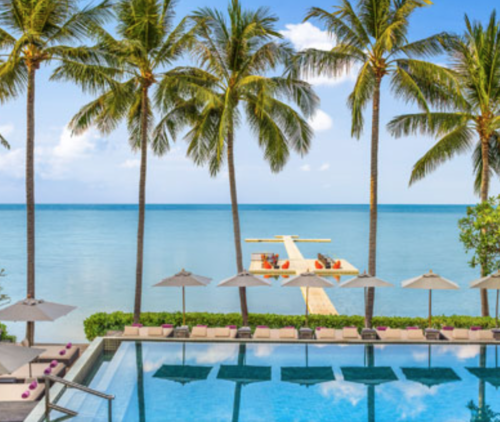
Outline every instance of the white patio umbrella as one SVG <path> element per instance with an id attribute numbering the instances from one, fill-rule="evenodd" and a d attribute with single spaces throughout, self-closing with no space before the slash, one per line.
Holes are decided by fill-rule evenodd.
<path id="1" fill-rule="evenodd" d="M 499 328 L 499 307 L 500 285 L 500 270 L 488 276 L 484 277 L 472 282 L 470 285 L 471 288 L 475 288 L 491 290 L 497 290 L 496 305 L 496 327 Z"/>
<path id="2" fill-rule="evenodd" d="M 0 321 L 26 322 L 30 323 L 48 321 L 53 321 L 67 314 L 77 307 L 50 302 L 39 299 L 29 299 L 22 300 L 12 305 L 0 310 Z M 28 337 L 29 346 L 33 343 L 34 339 Z"/>
<path id="3" fill-rule="evenodd" d="M 45 351 L 44 349 L 38 349 L 7 344 L 0 343 L 0 375 L 11 374 L 19 368 L 27 364 L 30 364 L 30 378 L 31 376 L 31 362 Z"/>
<path id="4" fill-rule="evenodd" d="M 329 288 L 334 287 L 333 283 L 311 272 L 307 272 L 296 276 L 283 283 L 281 287 L 302 287 L 306 288 L 306 308 L 305 312 L 306 328 L 308 325 L 308 321 L 309 311 L 308 307 L 309 293 L 309 288 Z"/>
<path id="5" fill-rule="evenodd" d="M 366 270 L 364 273 L 343 282 L 339 286 L 342 288 L 364 288 L 364 292 L 365 312 L 366 314 L 366 289 L 369 288 L 394 287 L 393 284 L 387 282 L 378 278 L 372 276 L 366 273 Z"/>
<path id="6" fill-rule="evenodd" d="M 196 275 L 182 269 L 182 271 L 178 273 L 173 276 L 166 278 L 160 282 L 154 285 L 154 287 L 182 287 L 182 294 L 183 316 L 183 325 L 185 325 L 185 287 L 205 287 L 210 283 L 211 279 L 207 277 Z"/>
<path id="7" fill-rule="evenodd" d="M 270 287 L 272 284 L 268 281 L 254 275 L 245 270 L 244 271 L 234 276 L 224 280 L 219 283 L 217 287 L 261 287 L 259 286 Z"/>
<path id="8" fill-rule="evenodd" d="M 455 283 L 440 276 L 432 272 L 432 270 L 425 274 L 402 282 L 402 288 L 420 289 L 424 289 L 429 290 L 429 328 L 431 327 L 432 317 L 432 290 L 458 290 L 459 286 Z"/>

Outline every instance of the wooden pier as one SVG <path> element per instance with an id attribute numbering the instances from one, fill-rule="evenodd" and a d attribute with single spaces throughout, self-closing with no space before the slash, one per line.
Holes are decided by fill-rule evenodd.
<path id="1" fill-rule="evenodd" d="M 301 239 L 297 236 L 286 235 L 284 236 L 276 236 L 272 239 L 245 239 L 249 243 L 283 243 L 286 249 L 290 265 L 288 269 L 281 269 L 282 265 L 288 260 L 279 260 L 280 269 L 263 269 L 261 261 L 252 261 L 250 265 L 249 272 L 257 275 L 286 276 L 291 276 L 301 274 L 308 271 L 313 272 L 321 276 L 329 276 L 356 275 L 360 272 L 353 266 L 345 260 L 341 260 L 341 267 L 338 269 L 315 269 L 315 259 L 305 259 L 299 249 L 296 243 L 326 243 L 332 241 L 329 239 Z M 330 315 L 338 315 L 338 312 L 328 296 L 322 288 L 309 288 L 309 311 L 311 314 Z M 305 301 L 306 293 L 306 288 L 300 288 Z"/>

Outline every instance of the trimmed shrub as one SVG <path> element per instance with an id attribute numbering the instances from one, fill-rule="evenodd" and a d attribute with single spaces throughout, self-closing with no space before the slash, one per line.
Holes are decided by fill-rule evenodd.
<path id="1" fill-rule="evenodd" d="M 99 313 L 92 315 L 84 321 L 84 326 L 86 337 L 90 341 L 97 337 L 106 335 L 107 331 L 123 330 L 124 326 L 133 324 L 133 313 L 118 312 L 109 313 Z M 198 324 L 207 325 L 213 327 L 231 325 L 242 326 L 242 319 L 240 313 L 196 313 L 192 312 L 186 314 L 186 324 L 191 327 Z M 253 328 L 258 325 L 266 325 L 272 328 L 280 328 L 286 326 L 294 326 L 298 328 L 304 326 L 305 320 L 304 316 L 294 315 L 262 314 L 249 314 L 249 325 Z M 313 329 L 317 327 L 341 328 L 347 326 L 355 326 L 359 328 L 364 328 L 364 316 L 328 315 L 309 315 L 309 326 Z M 433 316 L 433 327 L 452 326 L 459 328 L 467 328 L 473 326 L 481 326 L 486 329 L 495 327 L 495 318 L 485 317 L 455 316 Z M 427 327 L 428 322 L 427 318 L 415 317 L 388 317 L 380 316 L 373 318 L 373 326 L 389 326 L 395 328 L 405 328 L 409 326 Z M 146 312 L 141 314 L 140 322 L 145 326 L 158 326 L 168 323 L 177 326 L 182 325 L 182 313 L 178 312 L 173 313 L 165 312 L 150 313 Z"/>
<path id="2" fill-rule="evenodd" d="M 16 337 L 8 334 L 7 331 L 7 329 L 5 325 L 0 323 L 0 341 L 13 342 L 17 341 L 16 340 Z"/>

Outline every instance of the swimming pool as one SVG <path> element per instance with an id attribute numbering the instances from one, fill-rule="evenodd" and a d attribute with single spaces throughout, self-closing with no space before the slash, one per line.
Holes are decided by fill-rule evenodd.
<path id="1" fill-rule="evenodd" d="M 295 421 L 335 421 L 342 422 L 365 421 L 389 422 L 398 421 L 456 421 L 495 422 L 500 416 L 500 372 L 497 346 L 463 345 L 360 345 L 193 343 L 123 342 L 114 355 L 103 360 L 87 384 L 91 387 L 116 396 L 113 406 L 113 422 L 197 421 Z M 90 422 L 107 421 L 106 402 L 70 389 L 57 403 L 80 413 L 73 421 Z"/>

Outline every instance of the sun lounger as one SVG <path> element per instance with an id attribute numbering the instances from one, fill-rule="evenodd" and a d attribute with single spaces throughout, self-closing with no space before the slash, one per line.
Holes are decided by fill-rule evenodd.
<path id="1" fill-rule="evenodd" d="M 30 384 L 18 384 L 0 384 L 0 402 L 12 402 L 31 401 L 35 401 L 40 399 L 43 394 L 44 390 L 44 383 L 38 383 L 36 387 L 32 391 L 30 388 Z"/>
<path id="2" fill-rule="evenodd" d="M 481 341 L 494 341 L 494 337 L 493 332 L 489 329 L 471 329 L 469 333 L 470 340 Z"/>
<path id="3" fill-rule="evenodd" d="M 235 326 L 228 326 L 224 327 L 218 327 L 210 329 L 208 329 L 208 337 L 210 338 L 223 339 L 232 339 L 236 338 L 237 334 L 237 327 Z"/>
<path id="4" fill-rule="evenodd" d="M 318 327 L 317 327 L 315 331 L 316 339 L 321 340 L 336 340 L 337 336 L 336 335 L 336 330 L 332 328 Z"/>
<path id="5" fill-rule="evenodd" d="M 470 340 L 469 329 L 459 328 L 454 328 L 448 327 L 446 328 L 441 330 L 441 334 L 448 340 L 453 341 L 459 341 Z"/>
<path id="6" fill-rule="evenodd" d="M 402 340 L 402 330 L 400 329 L 395 329 L 388 327 L 379 327 L 375 330 L 377 330 L 377 334 L 381 340 L 388 341 L 398 341 Z"/>
<path id="7" fill-rule="evenodd" d="M 149 327 L 129 326 L 125 326 L 122 336 L 124 337 L 151 338 L 157 338 L 170 337 L 173 333 L 174 329 L 172 324 L 166 324 L 159 327 Z"/>
<path id="8" fill-rule="evenodd" d="M 279 330 L 279 339 L 286 340 L 298 339 L 298 333 L 295 327 L 285 327 L 280 329 Z"/>
<path id="9" fill-rule="evenodd" d="M 417 327 L 408 327 L 403 334 L 404 339 L 409 340 L 415 341 L 418 340 L 426 340 L 425 334 L 424 334 L 423 330 Z"/>
<path id="10" fill-rule="evenodd" d="M 54 367 L 50 367 L 49 363 L 31 363 L 31 378 L 38 379 L 42 379 L 46 375 L 45 371 L 50 368 L 50 374 L 60 377 L 64 377 L 66 370 L 66 364 L 59 362 Z M 11 379 L 17 381 L 22 380 L 26 380 L 30 378 L 30 369 L 28 363 L 12 373 L 0 376 L 0 379 Z"/>
<path id="11" fill-rule="evenodd" d="M 193 327 L 191 331 L 190 337 L 193 338 L 207 338 L 208 330 L 206 325 L 198 325 L 194 327 Z"/>
<path id="12" fill-rule="evenodd" d="M 72 344 L 68 349 L 69 343 L 67 346 L 61 345 L 45 345 L 42 344 L 33 346 L 39 348 L 46 350 L 35 360 L 38 362 L 51 362 L 54 360 L 56 360 L 70 366 L 77 360 L 80 355 L 80 349 Z"/>
<path id="13" fill-rule="evenodd" d="M 341 331 L 341 338 L 344 340 L 360 340 L 361 338 L 357 328 L 355 327 L 344 327 Z"/>
<path id="14" fill-rule="evenodd" d="M 256 339 L 270 339 L 271 337 L 271 330 L 266 326 L 257 326 L 254 333 L 253 338 Z"/>

